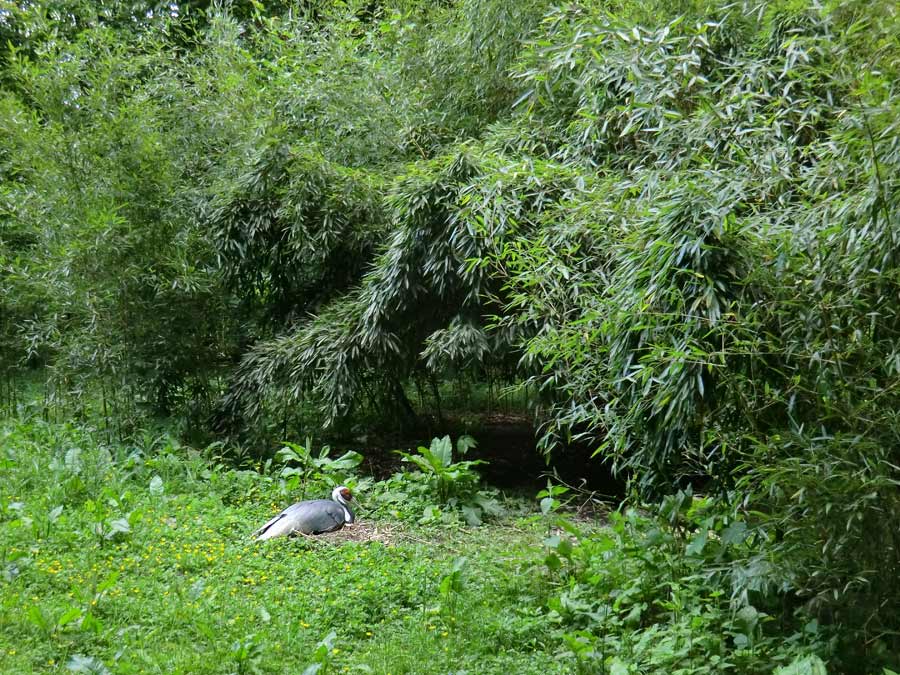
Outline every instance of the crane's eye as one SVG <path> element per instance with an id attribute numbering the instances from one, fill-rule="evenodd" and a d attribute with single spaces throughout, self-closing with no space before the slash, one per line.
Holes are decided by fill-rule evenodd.
<path id="1" fill-rule="evenodd" d="M 352 499 L 352 497 L 351 492 L 347 489 L 346 489 L 341 492 L 341 494 L 344 498 L 348 500 Z"/>

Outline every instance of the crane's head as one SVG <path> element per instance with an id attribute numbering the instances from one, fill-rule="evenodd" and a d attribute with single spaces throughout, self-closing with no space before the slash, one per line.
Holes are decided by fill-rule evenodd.
<path id="1" fill-rule="evenodd" d="M 332 492 L 332 499 L 337 502 L 343 504 L 348 504 L 353 498 L 351 493 L 349 489 L 345 486 L 337 486 Z"/>

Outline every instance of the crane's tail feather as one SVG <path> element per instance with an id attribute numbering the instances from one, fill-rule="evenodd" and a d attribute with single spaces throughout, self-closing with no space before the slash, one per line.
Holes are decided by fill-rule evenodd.
<path id="1" fill-rule="evenodd" d="M 258 541 L 268 539 L 280 535 L 283 528 L 274 528 L 275 525 L 284 518 L 284 514 L 282 513 L 277 515 L 251 534 L 250 536 Z"/>

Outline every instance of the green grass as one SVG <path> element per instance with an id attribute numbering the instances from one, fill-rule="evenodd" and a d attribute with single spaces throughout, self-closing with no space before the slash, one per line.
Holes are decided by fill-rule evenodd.
<path id="1" fill-rule="evenodd" d="M 388 543 L 298 539 L 254 543 L 247 535 L 292 497 L 284 494 L 278 480 L 254 471 L 238 471 L 172 442 L 147 443 L 144 447 L 103 448 L 83 429 L 34 423 L 5 423 L 0 429 L 0 670 L 5 673 L 102 672 L 123 673 L 300 673 L 317 659 L 325 664 L 319 673 L 569 673 L 542 612 L 546 580 L 535 568 L 541 564 L 540 531 L 526 520 L 509 520 L 474 529 L 423 529 L 388 521 L 381 523 L 392 531 Z M 459 557 L 466 557 L 460 585 L 441 584 Z M 337 633 L 330 649 L 315 649 L 332 630 Z"/>
<path id="2" fill-rule="evenodd" d="M 845 669 L 835 628 L 822 626 L 803 613 L 787 621 L 770 599 L 756 593 L 753 603 L 734 602 L 730 561 L 740 573 L 750 551 L 730 517 L 715 512 L 712 501 L 680 493 L 652 510 L 613 512 L 604 528 L 555 515 L 556 503 L 543 502 L 547 516 L 535 516 L 533 503 L 506 501 L 508 517 L 472 529 L 462 526 L 459 511 L 444 509 L 429 527 L 419 523 L 437 493 L 424 474 L 398 474 L 383 482 L 351 476 L 345 479 L 368 504 L 353 535 L 252 541 L 249 534 L 279 509 L 300 498 L 327 494 L 336 476 L 320 476 L 301 493 L 270 466 L 240 471 L 208 451 L 193 450 L 165 437 L 149 437 L 134 446 L 101 444 L 105 434 L 86 427 L 11 420 L 0 423 L 0 673 L 193 674 L 239 675 L 368 673 L 382 675 L 681 673 L 822 673 L 822 659 L 834 659 L 839 672 L 879 672 L 864 665 Z M 576 535 L 546 537 L 548 522 Z"/>

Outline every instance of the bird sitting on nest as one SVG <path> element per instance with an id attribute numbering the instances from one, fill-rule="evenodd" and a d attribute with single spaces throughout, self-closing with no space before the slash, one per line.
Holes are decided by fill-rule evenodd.
<path id="1" fill-rule="evenodd" d="M 338 530 L 355 521 L 355 516 L 348 503 L 352 500 L 352 494 L 346 486 L 338 486 L 331 492 L 331 500 L 322 499 L 302 501 L 291 505 L 266 523 L 251 535 L 259 541 L 292 534 L 296 532 L 308 535 L 315 535 Z"/>

